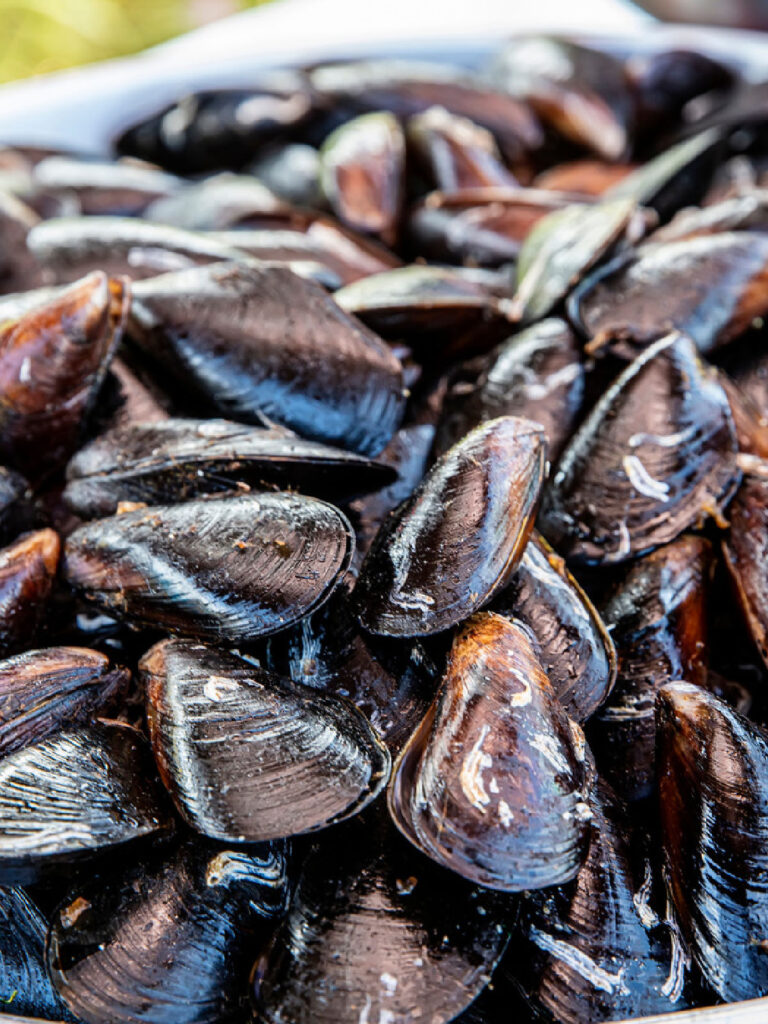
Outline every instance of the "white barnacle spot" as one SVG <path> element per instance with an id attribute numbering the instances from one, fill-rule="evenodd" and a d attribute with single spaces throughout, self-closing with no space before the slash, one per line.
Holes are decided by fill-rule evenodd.
<path id="1" fill-rule="evenodd" d="M 625 455 L 622 461 L 622 465 L 628 479 L 634 489 L 645 496 L 658 501 L 665 502 L 668 498 L 669 486 L 665 483 L 654 478 L 650 475 L 641 460 L 636 455 Z"/>
<path id="2" fill-rule="evenodd" d="M 490 801 L 490 797 L 485 789 L 482 778 L 482 771 L 492 766 L 493 758 L 482 750 L 482 745 L 491 727 L 487 724 L 482 727 L 480 735 L 469 754 L 464 760 L 460 774 L 460 784 L 468 800 L 480 813 L 485 814 L 485 807 Z"/>
<path id="3" fill-rule="evenodd" d="M 203 694 L 210 700 L 217 702 L 225 698 L 227 694 L 237 690 L 239 684 L 234 680 L 226 677 L 210 675 L 203 687 Z"/>
<path id="4" fill-rule="evenodd" d="M 628 555 L 631 549 L 631 541 L 629 531 L 625 520 L 619 520 L 618 527 L 620 541 L 617 553 L 621 557 Z"/>
<path id="5" fill-rule="evenodd" d="M 380 980 L 385 996 L 389 997 L 393 996 L 397 989 L 398 985 L 398 979 L 388 972 L 383 972 L 380 976 Z"/>
<path id="6" fill-rule="evenodd" d="M 365 1000 L 365 1004 L 361 1010 L 358 1019 L 358 1024 L 369 1024 L 369 1013 L 371 1006 L 371 997 L 366 994 Z"/>
<path id="7" fill-rule="evenodd" d="M 542 754 L 557 772 L 569 773 L 570 767 L 563 751 L 557 741 L 553 736 L 537 735 L 531 741 L 531 745 Z"/>
<path id="8" fill-rule="evenodd" d="M 18 376 L 19 382 L 24 383 L 30 382 L 32 377 L 31 370 L 31 361 L 29 356 L 26 356 L 22 361 Z"/>
<path id="9" fill-rule="evenodd" d="M 497 780 L 494 775 L 491 779 L 488 786 L 490 793 L 494 794 L 498 794 L 500 792 Z"/>
<path id="10" fill-rule="evenodd" d="M 584 952 L 571 944 L 540 930 L 534 926 L 530 930 L 530 936 L 535 944 L 545 952 L 549 953 L 583 978 L 594 987 L 611 995 L 616 994 L 626 995 L 629 991 L 624 982 L 624 967 L 614 974 L 602 967 Z"/>
<path id="11" fill-rule="evenodd" d="M 498 810 L 500 821 L 505 828 L 509 828 L 514 818 L 514 815 L 511 809 L 505 800 L 501 799 L 498 805 Z"/>

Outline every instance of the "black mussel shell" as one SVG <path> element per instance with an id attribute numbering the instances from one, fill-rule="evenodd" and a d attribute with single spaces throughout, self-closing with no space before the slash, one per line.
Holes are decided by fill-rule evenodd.
<path id="1" fill-rule="evenodd" d="M 0 544 L 11 540 L 23 529 L 25 524 L 30 522 L 30 505 L 31 493 L 27 481 L 18 473 L 0 465 Z"/>
<path id="2" fill-rule="evenodd" d="M 735 594 L 750 633 L 764 661 L 768 666 L 768 581 L 765 574 L 766 558 L 768 554 L 768 466 L 764 466 L 764 475 L 750 473 L 745 476 L 729 508 L 730 532 L 723 542 L 724 561 L 733 583 Z"/>
<path id="3" fill-rule="evenodd" d="M 220 840 L 257 842 L 320 829 L 359 812 L 379 794 L 389 778 L 390 760 L 388 752 L 364 716 L 347 701 L 293 684 L 232 655 L 190 641 L 168 640 L 154 646 L 139 664 L 145 684 L 149 730 L 160 773 L 185 821 L 200 831 Z"/>
<path id="4" fill-rule="evenodd" d="M 616 681 L 617 657 L 612 637 L 592 603 L 560 558 L 542 537 L 534 532 L 510 581 L 492 602 L 492 610 L 526 625 L 535 638 L 542 667 L 560 703 L 569 716 L 579 723 L 588 719 L 607 698 Z"/>
<path id="5" fill-rule="evenodd" d="M 259 423 L 260 413 L 314 440 L 344 447 L 369 456 L 381 451 L 399 424 L 404 405 L 401 364 L 379 338 L 341 310 L 321 288 L 282 268 L 221 264 L 148 280 L 135 285 L 135 305 L 130 327 L 131 338 L 178 381 L 180 387 L 194 390 L 217 412 L 232 419 Z"/>
<path id="6" fill-rule="evenodd" d="M 405 138 L 398 119 L 388 112 L 375 112 L 354 118 L 333 131 L 326 139 L 320 152 L 322 185 L 326 199 L 341 221 L 356 230 L 379 237 L 389 245 L 396 241 L 404 188 L 405 166 Z"/>
<path id="7" fill-rule="evenodd" d="M 674 926 L 660 919 L 653 905 L 653 876 L 649 862 L 644 862 L 644 875 L 638 879 L 638 858 L 627 816 L 607 785 L 600 782 L 589 801 L 593 813 L 589 855 L 574 881 L 563 888 L 529 895 L 523 902 L 520 928 L 527 948 L 513 946 L 505 961 L 513 975 L 519 975 L 528 999 L 545 1019 L 564 1024 L 589 1024 L 681 1009 L 686 1005 L 684 994 L 686 956 Z"/>
<path id="8" fill-rule="evenodd" d="M 441 457 L 412 496 L 387 518 L 363 563 L 355 592 L 361 623 L 368 631 L 385 635 L 408 636 L 433 634 L 456 624 L 487 603 L 507 581 L 523 550 L 532 526 L 545 467 L 546 445 L 543 430 L 538 424 L 513 417 L 503 417 L 481 425 Z"/>
<path id="9" fill-rule="evenodd" d="M 0 550 L 0 657 L 27 646 L 37 633 L 43 621 L 55 580 L 60 556 L 61 544 L 59 537 L 53 530 L 47 528 L 33 533 L 23 534 L 7 547 Z"/>
<path id="10" fill-rule="evenodd" d="M 308 144 L 296 142 L 282 142 L 264 148 L 250 166 L 249 171 L 281 199 L 301 207 L 311 207 L 318 208 L 323 206 L 323 198 L 320 183 L 320 158 L 318 150 Z"/>
<path id="11" fill-rule="evenodd" d="M 140 379 L 132 369 L 120 358 L 116 358 L 111 364 L 104 391 L 111 386 L 114 397 L 114 410 L 110 409 L 108 424 L 110 429 L 124 428 L 136 424 L 150 424 L 169 418 L 170 400 L 156 388 L 148 386 L 146 379 Z"/>
<path id="12" fill-rule="evenodd" d="M 571 433 L 580 409 L 584 391 L 584 369 L 575 335 L 564 321 L 549 317 L 512 336 L 488 355 L 476 384 L 472 386 L 460 381 L 447 393 L 437 433 L 436 447 L 439 452 L 445 451 L 478 424 L 503 415 L 519 416 L 542 424 L 547 438 L 549 457 L 554 464 Z"/>
<path id="13" fill-rule="evenodd" d="M 611 247 L 625 234 L 636 211 L 633 199 L 602 200 L 592 205 L 573 204 L 551 213 L 536 223 L 522 244 L 517 263 L 518 285 L 513 305 L 515 315 L 524 322 L 535 322 L 548 314 L 580 280 L 586 271 L 602 258 Z"/>
<path id="14" fill-rule="evenodd" d="M 661 687 L 674 680 L 683 679 L 699 685 L 706 685 L 708 657 L 707 630 L 707 584 L 711 561 L 711 544 L 701 536 L 685 535 L 632 563 L 601 610 L 618 653 L 618 677 L 613 691 L 591 721 L 588 732 L 599 766 L 623 800 L 634 800 L 650 796 L 654 789 L 656 740 L 654 714 L 655 696 Z"/>
<path id="15" fill-rule="evenodd" d="M 78 159 L 69 156 L 55 155 L 42 160 L 33 168 L 32 177 L 34 186 L 48 195 L 67 200 L 74 198 L 82 215 L 116 215 L 139 216 L 152 201 L 174 193 L 184 184 L 181 180 L 150 165 L 134 161 L 118 161 L 112 162 Z"/>
<path id="16" fill-rule="evenodd" d="M 100 652 L 79 647 L 53 647 L 28 651 L 0 662 L 0 758 L 32 743 L 37 743 L 62 729 L 81 724 L 113 707 L 125 694 L 130 678 L 129 670 L 111 666 L 108 658 Z"/>
<path id="17" fill-rule="evenodd" d="M 5 883 L 29 883 L 50 870 L 68 869 L 83 859 L 172 827 L 172 821 L 145 739 L 133 728 L 113 722 L 63 730 L 37 743 L 15 751 L 0 759 L 0 877 Z"/>
<path id="18" fill-rule="evenodd" d="M 318 500 L 281 491 L 193 500 L 174 506 L 148 506 L 86 524 L 70 534 L 65 546 L 64 571 L 70 583 L 84 592 L 85 596 L 132 623 L 217 640 L 244 640 L 278 631 L 301 619 L 325 600 L 348 568 L 355 543 L 351 526 L 337 508 Z"/>
<path id="19" fill-rule="evenodd" d="M 102 435 L 80 450 L 69 464 L 64 499 L 71 509 L 84 518 L 114 514 L 121 502 L 172 503 L 207 494 L 235 489 L 239 485 L 260 489 L 274 485 L 340 500 L 392 483 L 396 472 L 384 463 L 373 462 L 354 453 L 308 441 L 282 429 L 263 429 L 224 420 L 204 420 L 167 418 L 159 422 L 133 424 Z"/>
<path id="20" fill-rule="evenodd" d="M 587 350 L 594 351 L 608 344 L 619 355 L 631 359 L 638 351 L 670 330 L 677 329 L 689 335 L 701 352 L 707 353 L 742 333 L 758 317 L 768 312 L 768 235 L 752 232 L 722 232 L 709 236 L 698 236 L 677 241 L 648 243 L 639 248 L 633 258 L 618 266 L 610 264 L 585 280 L 572 297 L 572 314 L 590 339 Z"/>
<path id="21" fill-rule="evenodd" d="M 768 926 L 768 741 L 762 731 L 708 691 L 687 683 L 673 683 L 660 690 L 657 701 L 659 803 L 667 882 L 680 925 L 694 959 L 710 987 L 727 1002 L 768 995 L 768 963 L 763 944 Z"/>
<path id="22" fill-rule="evenodd" d="M 486 187 L 515 187 L 518 182 L 503 162 L 493 134 L 468 118 L 453 115 L 443 107 L 434 106 L 408 119 L 406 130 L 409 159 L 414 156 L 435 189 L 448 192 L 463 188 Z"/>
<path id="23" fill-rule="evenodd" d="M 505 899 L 474 887 L 430 864 L 403 842 L 384 815 L 373 816 L 371 812 L 321 836 L 305 863 L 286 917 L 255 971 L 257 1002 L 265 1024 L 360 1024 L 365 1021 L 428 1021 L 432 1024 L 447 1024 L 473 1001 L 485 986 L 506 945 L 514 914 Z"/>
<path id="24" fill-rule="evenodd" d="M 388 794 L 390 811 L 397 826 L 410 841 L 434 860 L 477 884 L 509 892 L 560 884 L 574 877 L 588 853 L 590 812 L 586 802 L 592 780 L 583 733 L 564 713 L 535 653 L 535 642 L 523 625 L 492 613 L 480 613 L 469 620 L 454 641 L 446 673 L 433 705 L 398 757 Z"/>
<path id="25" fill-rule="evenodd" d="M 687 528 L 717 513 L 732 495 L 738 482 L 735 428 L 726 396 L 713 371 L 705 369 L 688 337 L 674 333 L 656 342 L 631 363 L 605 392 L 564 451 L 555 474 L 545 492 L 539 528 L 561 554 L 583 563 L 613 563 L 633 558 L 675 538 Z"/>
<path id="26" fill-rule="evenodd" d="M 165 843 L 136 865 L 103 875 L 79 888 L 56 912 L 50 936 L 47 960 L 55 987 L 80 1020 L 94 1024 L 136 1024 L 219 1024 L 245 1018 L 250 966 L 269 933 L 270 921 L 283 912 L 287 894 L 286 857 L 281 844 L 266 844 L 239 850 L 217 848 L 190 838 L 171 849 Z"/>
<path id="27" fill-rule="evenodd" d="M 46 920 L 24 890 L 18 887 L 0 887 L 0 1017 L 8 1013 L 54 1021 L 74 1021 L 57 994 L 48 975 L 45 959 L 47 924 Z"/>
<path id="28" fill-rule="evenodd" d="M 634 109 L 629 86 L 622 64 L 614 56 L 560 39 L 532 36 L 509 42 L 497 58 L 492 69 L 492 79 L 501 89 L 529 104 L 545 124 L 565 139 L 592 150 L 606 160 L 619 160 L 628 153 Z"/>
<path id="29" fill-rule="evenodd" d="M 70 455 L 81 438 L 84 422 L 92 406 L 120 338 L 130 302 L 129 284 L 126 280 L 108 278 L 102 271 L 86 277 L 50 300 L 0 324 L 0 458 L 8 465 L 20 468 L 27 475 L 38 475 L 61 465 Z"/>

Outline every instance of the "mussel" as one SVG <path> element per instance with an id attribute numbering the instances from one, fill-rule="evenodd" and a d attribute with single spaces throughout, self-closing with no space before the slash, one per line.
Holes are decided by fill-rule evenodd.
<path id="1" fill-rule="evenodd" d="M 33 639 L 42 623 L 48 602 L 51 595 L 60 557 L 61 543 L 57 534 L 51 528 L 21 535 L 14 543 L 0 551 L 0 657 L 7 655 Z"/>
<path id="2" fill-rule="evenodd" d="M 764 474 L 750 473 L 745 476 L 729 509 L 730 531 L 723 543 L 724 561 L 730 575 L 738 602 L 751 635 L 764 661 L 768 664 L 768 592 L 764 572 L 766 543 L 768 545 L 768 466 Z"/>

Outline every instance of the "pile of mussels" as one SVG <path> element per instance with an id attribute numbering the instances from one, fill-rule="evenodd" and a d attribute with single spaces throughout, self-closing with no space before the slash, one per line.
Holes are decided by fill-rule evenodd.
<path id="1" fill-rule="evenodd" d="M 124 133 L 114 163 L 21 147 L 0 150 L 0 847 L 0 1010 L 57 1021 L 216 1024 L 255 1017 L 266 1024 L 495 1024 L 512 1019 L 586 1024 L 768 994 L 768 502 L 768 88 L 695 51 L 620 58 L 554 39 L 518 39 L 478 72 L 404 62 L 352 63 L 284 73 L 245 90 L 192 95 Z"/>

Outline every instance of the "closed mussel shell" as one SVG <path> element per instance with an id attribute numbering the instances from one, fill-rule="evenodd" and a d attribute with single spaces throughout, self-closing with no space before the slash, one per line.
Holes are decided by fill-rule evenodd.
<path id="1" fill-rule="evenodd" d="M 233 655 L 185 640 L 163 641 L 146 654 L 139 665 L 146 685 L 148 726 L 162 777 L 185 821 L 211 837 L 231 841 L 259 841 L 317 830 L 358 812 L 378 794 L 389 779 L 390 756 L 365 717 L 347 701 L 292 684 Z"/>
<path id="2" fill-rule="evenodd" d="M 654 790 L 656 745 L 654 709 L 657 690 L 673 680 L 682 679 L 705 686 L 708 660 L 707 627 L 707 585 L 711 559 L 711 545 L 705 538 L 687 534 L 631 563 L 602 608 L 603 619 L 610 630 L 618 655 L 618 674 L 615 688 L 591 721 L 588 733 L 600 767 L 620 796 L 627 801 L 649 796 Z"/>
<path id="3" fill-rule="evenodd" d="M 131 675 L 126 669 L 111 666 L 108 658 L 99 652 L 79 647 L 52 647 L 44 649 L 27 651 L 0 662 L 0 757 L 51 736 L 62 728 L 84 723 L 109 709 L 125 694 Z"/>
<path id="4" fill-rule="evenodd" d="M 527 948 L 513 946 L 507 959 L 510 972 L 519 976 L 530 1002 L 546 1020 L 567 1024 L 584 1024 L 666 1012 L 684 1007 L 685 955 L 674 927 L 660 919 L 653 905 L 653 873 L 647 860 L 640 875 L 635 840 L 626 814 L 608 786 L 600 781 L 593 792 L 590 803 L 593 814 L 589 855 L 574 881 L 558 889 L 529 895 L 522 903 L 520 930 Z"/>
<path id="5" fill-rule="evenodd" d="M 70 868 L 83 859 L 171 827 L 171 819 L 145 739 L 134 729 L 115 723 L 70 728 L 5 756 L 0 762 L 0 877 L 5 882 L 32 882 L 51 869 Z"/>
<path id="6" fill-rule="evenodd" d="M 150 165 L 134 161 L 107 161 L 76 159 L 70 156 L 56 155 L 42 159 L 33 169 L 32 178 L 34 185 L 48 195 L 65 201 L 75 199 L 83 215 L 119 214 L 139 217 L 150 202 L 176 192 L 183 184 L 181 180 Z"/>
<path id="7" fill-rule="evenodd" d="M 271 485 L 298 490 L 338 500 L 390 484 L 396 475 L 394 469 L 350 452 L 303 439 L 283 429 L 263 429 L 229 421 L 168 418 L 160 422 L 133 424 L 101 435 L 78 452 L 67 468 L 68 484 L 63 496 L 71 509 L 84 518 L 114 514 L 121 502 L 172 503 L 205 494 L 234 489 L 240 483 L 260 489 Z"/>
<path id="8" fill-rule="evenodd" d="M 704 367 L 688 337 L 674 333 L 657 341 L 624 370 L 598 401 L 565 450 L 543 498 L 540 529 L 562 555 L 584 563 L 614 563 L 635 557 L 675 538 L 690 526 L 715 514 L 732 496 L 738 481 L 735 428 L 726 395 L 713 372 Z"/>
<path id="9" fill-rule="evenodd" d="M 260 413 L 310 438 L 373 456 L 382 450 L 396 428 L 403 412 L 402 373 L 398 360 L 378 337 L 342 311 L 320 287 L 301 279 L 285 268 L 221 264 L 150 279 L 135 286 L 135 306 L 130 328 L 131 338 L 184 387 L 193 389 L 215 411 L 236 420 L 259 423 Z"/>
<path id="10" fill-rule="evenodd" d="M 588 719 L 610 694 L 616 679 L 616 651 L 612 637 L 589 598 L 569 571 L 564 562 L 541 536 L 534 532 L 510 581 L 492 603 L 491 610 L 524 623 L 536 639 L 540 661 L 560 703 L 569 716 L 579 723 Z"/>
<path id="11" fill-rule="evenodd" d="M 255 971 L 257 1004 L 266 1024 L 359 1024 L 364 1020 L 400 1022 L 423 1020 L 435 1024 L 445 1024 L 467 1007 L 484 988 L 504 950 L 515 914 L 505 899 L 472 886 L 419 857 L 399 836 L 385 816 L 369 812 L 322 836 L 306 859 L 286 918 Z"/>
<path id="12" fill-rule="evenodd" d="M 31 495 L 27 481 L 18 473 L 5 467 L 0 466 L 0 543 L 5 543 L 16 536 L 30 520 L 30 510 L 29 506 Z"/>
<path id="13" fill-rule="evenodd" d="M 768 927 L 768 789 L 768 742 L 762 731 L 708 691 L 687 683 L 673 683 L 661 689 L 657 699 L 659 805 L 668 886 L 687 945 L 707 982 L 721 998 L 729 1002 L 768 995 L 768 965 L 761 941 Z"/>
<path id="14" fill-rule="evenodd" d="M 491 613 L 481 613 L 469 620 L 455 639 L 442 685 L 430 710 L 398 757 L 388 795 L 390 812 L 402 833 L 429 857 L 478 884 L 510 892 L 559 884 L 574 877 L 588 852 L 590 811 L 586 802 L 592 781 L 583 733 L 564 713 L 537 657 L 533 638 L 524 626 Z"/>
<path id="15" fill-rule="evenodd" d="M 750 472 L 745 476 L 729 509 L 730 531 L 723 543 L 724 561 L 733 582 L 735 593 L 751 635 L 764 661 L 768 664 L 768 587 L 765 577 L 765 561 L 768 544 L 768 476 Z"/>
<path id="16" fill-rule="evenodd" d="M 59 908 L 53 920 L 48 949 L 48 961 L 53 983 L 79 1020 L 94 1024 L 144 1021 L 150 1024 L 215 1024 L 244 1019 L 247 1005 L 249 969 L 274 920 L 283 911 L 287 893 L 286 853 L 280 844 L 266 844 L 237 851 L 214 847 L 195 838 L 176 845 L 160 844 L 141 863 L 99 876 L 82 887 Z"/>
<path id="17" fill-rule="evenodd" d="M 533 422 L 513 417 L 503 417 L 479 426 L 439 459 L 414 494 L 384 522 L 364 562 L 355 591 L 362 626 L 374 633 L 397 636 L 427 635 L 457 624 L 488 601 L 505 583 L 520 557 L 531 529 L 545 467 L 546 443 L 542 427 Z"/>
<path id="18" fill-rule="evenodd" d="M 261 493 L 194 500 L 173 506 L 150 506 L 92 522 L 74 531 L 66 541 L 64 567 L 68 581 L 85 595 L 131 623 L 214 639 L 242 640 L 284 629 L 325 601 L 348 566 L 355 542 L 350 524 L 336 508 L 319 500 L 286 493 Z"/>
<path id="19" fill-rule="evenodd" d="M 61 544 L 58 536 L 51 528 L 21 535 L 10 545 L 0 550 L 0 658 L 29 644 L 41 626 L 52 591 L 60 556 Z"/>

